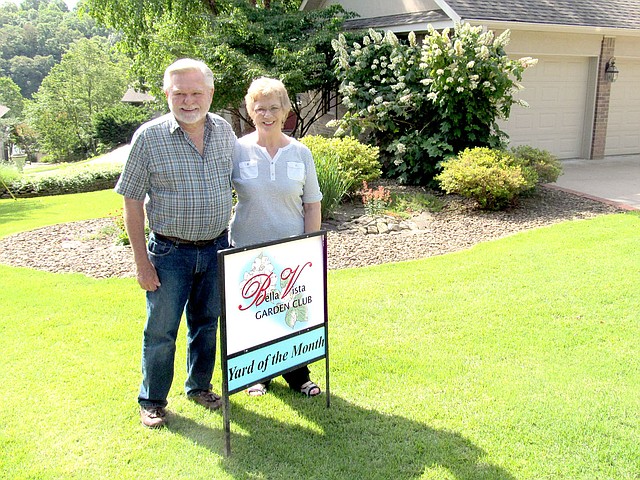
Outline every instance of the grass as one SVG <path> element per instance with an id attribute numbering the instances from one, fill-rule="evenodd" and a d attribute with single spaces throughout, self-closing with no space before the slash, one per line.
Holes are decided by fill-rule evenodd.
<path id="1" fill-rule="evenodd" d="M 71 171 L 75 171 L 88 168 L 93 168 L 100 169 L 106 166 L 113 166 L 122 165 L 123 160 L 109 155 L 110 154 L 103 154 L 83 160 L 72 162 L 50 163 L 35 163 L 28 166 L 22 174 L 33 177 L 44 175 L 49 175 Z"/>
<path id="2" fill-rule="evenodd" d="M 640 471 L 640 363 L 638 307 L 640 299 L 639 215 L 617 214 L 542 228 L 480 245 L 463 252 L 411 262 L 329 272 L 331 408 L 326 409 L 324 399 L 309 400 L 290 393 L 279 378 L 267 396 L 254 400 L 241 393 L 231 396 L 232 457 L 224 458 L 222 418 L 187 401 L 181 389 L 184 378 L 184 330 L 176 354 L 176 376 L 169 400 L 173 417 L 169 428 L 156 432 L 140 427 L 135 401 L 139 379 L 140 338 L 144 321 L 144 298 L 134 279 L 95 280 L 77 274 L 57 274 L 0 266 L 0 352 L 0 451 L 0 479 L 274 479 L 297 478 L 364 479 L 637 479 Z M 39 222 L 24 218 L 50 209 L 59 212 L 62 205 L 108 203 L 112 197 L 38 198 L 37 208 L 16 207 L 30 200 L 0 202 L 0 235 Z M 312 364 L 312 377 L 324 386 L 324 361 Z M 39 216 L 41 222 L 64 220 L 52 214 Z M 218 391 L 221 377 L 217 369 L 213 384 Z M 67 209 L 77 220 L 80 208 Z"/>
<path id="3" fill-rule="evenodd" d="M 32 230 L 39 227 L 61 223 L 106 217 L 122 208 L 123 202 L 122 197 L 113 191 L 108 190 L 88 193 L 14 200 L 10 199 L 0 200 L 0 237 L 22 231 Z"/>
<path id="4" fill-rule="evenodd" d="M 39 165 L 28 169 L 22 174 L 33 179 L 37 179 L 40 177 L 73 177 L 88 172 L 121 171 L 122 166 L 114 162 L 110 163 L 95 163 L 91 160 L 85 160 L 74 163 L 52 164 Z"/>

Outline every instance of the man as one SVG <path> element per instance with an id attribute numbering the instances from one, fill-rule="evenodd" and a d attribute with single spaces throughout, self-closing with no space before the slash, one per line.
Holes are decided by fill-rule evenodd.
<path id="1" fill-rule="evenodd" d="M 182 314 L 186 313 L 187 333 L 187 375 L 185 390 L 188 398 L 212 410 L 220 408 L 222 399 L 210 389 L 215 357 L 216 334 L 220 309 L 217 280 L 217 251 L 228 247 L 227 228 L 232 207 L 231 180 L 233 151 L 236 139 L 231 126 L 219 116 L 208 113 L 214 92 L 213 72 L 203 63 L 192 59 L 181 59 L 168 67 L 164 76 L 164 90 L 171 113 L 142 125 L 134 135 L 130 153 L 115 190 L 124 196 L 124 212 L 125 224 L 133 251 L 138 283 L 146 291 L 147 319 L 143 338 L 142 361 L 142 381 L 138 399 L 142 424 L 151 428 L 163 427 L 166 421 L 167 397 L 172 383 L 176 338 Z M 145 238 L 145 207 L 150 231 L 148 243 Z"/>

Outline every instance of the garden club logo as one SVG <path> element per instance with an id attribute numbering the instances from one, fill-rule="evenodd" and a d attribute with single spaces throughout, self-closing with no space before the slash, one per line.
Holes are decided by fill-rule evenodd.
<path id="1" fill-rule="evenodd" d="M 312 267 L 312 262 L 308 261 L 302 264 L 278 268 L 267 255 L 261 252 L 245 270 L 240 285 L 241 297 L 245 302 L 237 307 L 241 311 L 253 311 L 257 320 L 271 318 L 278 321 L 283 321 L 287 326 L 294 328 L 298 322 L 308 322 L 308 306 L 312 301 L 312 296 L 305 293 L 306 286 L 299 281 L 305 269 Z M 281 317 L 284 312 L 284 319 Z"/>

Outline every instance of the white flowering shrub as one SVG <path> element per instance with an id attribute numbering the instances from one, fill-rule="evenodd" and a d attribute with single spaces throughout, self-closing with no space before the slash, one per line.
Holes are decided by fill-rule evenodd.
<path id="1" fill-rule="evenodd" d="M 439 171 L 439 162 L 469 147 L 482 146 L 497 148 L 505 146 L 506 135 L 497 125 L 496 120 L 508 118 L 511 107 L 517 101 L 513 95 L 519 88 L 523 72 L 538 61 L 528 57 L 517 60 L 510 60 L 503 50 L 509 39 L 509 31 L 495 38 L 491 32 L 463 23 L 452 31 L 446 29 L 440 33 L 431 28 L 420 46 L 412 32 L 407 42 L 402 42 L 390 31 L 384 35 L 371 29 L 359 44 L 348 45 L 344 35 L 334 41 L 336 73 L 341 83 L 340 90 L 347 112 L 342 119 L 333 122 L 338 128 L 337 134 L 368 134 L 371 142 L 380 147 L 386 174 L 405 183 L 428 184 Z"/>

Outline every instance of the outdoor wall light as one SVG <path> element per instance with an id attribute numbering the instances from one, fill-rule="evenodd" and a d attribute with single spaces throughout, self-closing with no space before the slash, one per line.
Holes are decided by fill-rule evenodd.
<path id="1" fill-rule="evenodd" d="M 619 74 L 619 70 L 617 68 L 615 64 L 615 58 L 612 57 L 606 64 L 605 71 L 605 79 L 609 82 L 615 82 L 617 79 Z"/>

